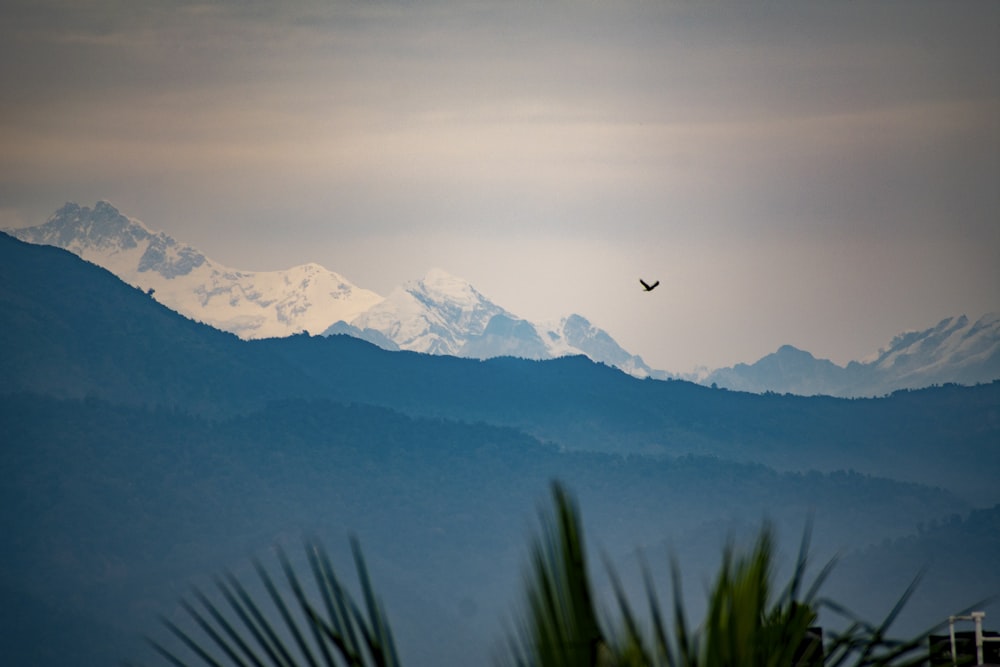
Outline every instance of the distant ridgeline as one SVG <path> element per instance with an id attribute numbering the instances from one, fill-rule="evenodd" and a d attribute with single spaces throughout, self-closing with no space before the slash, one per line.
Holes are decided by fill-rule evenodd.
<path id="1" fill-rule="evenodd" d="M 641 377 L 667 377 L 667 373 L 650 368 L 641 358 L 626 351 L 608 334 L 576 314 L 545 324 L 525 321 L 489 300 L 468 282 L 439 269 L 430 269 L 423 278 L 407 282 L 384 297 L 351 283 L 347 278 L 314 263 L 279 271 L 254 272 L 223 266 L 195 249 L 122 214 L 108 202 L 100 201 L 92 208 L 68 202 L 43 224 L 10 232 L 23 241 L 60 247 L 111 271 L 127 283 L 154 290 L 157 300 L 182 314 L 247 339 L 287 336 L 305 331 L 327 335 L 341 333 L 358 337 L 390 350 L 399 349 L 480 359 L 498 356 L 544 359 L 578 353 Z"/>
<path id="2" fill-rule="evenodd" d="M 562 479 L 578 496 L 588 532 L 629 586 L 643 586 L 635 550 L 642 549 L 661 587 L 671 549 L 682 563 L 692 613 L 697 613 L 700 577 L 716 565 L 725 536 L 743 539 L 767 516 L 777 524 L 783 553 L 794 554 L 803 528 L 812 516 L 816 562 L 846 553 L 827 593 L 874 618 L 884 615 L 922 566 L 929 568 L 899 627 L 919 630 L 1000 589 L 996 522 L 1000 513 L 1000 383 L 937 386 L 869 400 L 750 394 L 678 381 L 642 380 L 579 356 L 543 361 L 503 358 L 484 361 L 381 349 L 355 337 L 302 335 L 249 342 L 179 315 L 110 273 L 61 249 L 27 244 L 0 234 L 0 521 L 6 545 L 0 552 L 0 586 L 5 604 L 3 651 L 17 664 L 109 664 L 143 650 L 137 637 L 176 612 L 179 595 L 226 568 L 246 572 L 249 558 L 276 542 L 292 544 L 313 533 L 338 546 L 350 532 L 358 534 L 408 665 L 485 665 L 516 600 L 528 530 L 552 478 Z M 1000 619 L 1000 610 L 987 606 L 988 618 Z"/>
<path id="3" fill-rule="evenodd" d="M 68 202 L 43 224 L 10 231 L 21 240 L 63 248 L 112 272 L 127 283 L 138 286 L 175 311 L 246 339 L 282 337 L 306 331 L 323 335 L 344 334 L 360 338 L 388 350 L 405 350 L 478 359 L 506 356 L 538 360 L 580 354 L 641 378 L 667 379 L 678 376 L 649 366 L 641 357 L 627 352 L 606 332 L 576 313 L 545 324 L 524 320 L 484 296 L 466 281 L 436 268 L 382 296 L 351 283 L 347 278 L 314 263 L 279 271 L 257 272 L 225 267 L 193 248 L 124 215 L 107 201 L 100 201 L 92 208 Z M 851 397 L 881 396 L 902 388 L 915 389 L 945 383 L 976 384 L 1000 379 L 1000 313 L 991 313 L 973 321 L 964 316 L 945 319 L 926 330 L 900 334 L 868 362 L 854 361 L 843 367 L 787 345 L 755 362 L 682 377 L 705 385 L 759 393 L 768 392 Z"/>
<path id="4" fill-rule="evenodd" d="M 1000 313 L 990 313 L 973 322 L 964 316 L 945 319 L 929 329 L 898 335 L 869 362 L 850 362 L 845 368 L 788 345 L 752 364 L 742 364 L 714 371 L 707 376 L 703 383 L 743 391 L 793 393 L 802 395 L 865 396 L 883 395 L 904 388 L 921 388 L 939 384 L 954 383 L 968 385 L 992 382 L 1000 377 Z"/>

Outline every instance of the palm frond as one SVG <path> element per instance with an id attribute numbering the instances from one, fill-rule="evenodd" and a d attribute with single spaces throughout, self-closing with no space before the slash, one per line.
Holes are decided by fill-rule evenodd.
<path id="1" fill-rule="evenodd" d="M 828 648 L 826 667 L 838 667 L 849 664 L 855 667 L 884 666 L 905 667 L 927 663 L 929 655 L 929 637 L 940 625 L 928 629 L 912 637 L 904 639 L 896 639 L 889 636 L 889 629 L 914 593 L 922 577 L 922 573 L 918 573 L 886 616 L 877 626 L 862 620 L 839 603 L 825 598 L 819 601 L 820 606 L 850 622 L 844 631 L 834 634 Z"/>
<path id="2" fill-rule="evenodd" d="M 574 501 L 559 483 L 553 483 L 552 491 L 556 514 L 542 516 L 543 531 L 535 540 L 531 557 L 531 569 L 526 579 L 526 619 L 522 621 L 518 634 L 509 644 L 514 665 L 528 667 L 593 667 L 605 643 L 598 622 L 586 563 L 582 529 Z"/>
<path id="3" fill-rule="evenodd" d="M 327 554 L 319 542 L 312 540 L 305 543 L 306 556 L 312 576 L 313 596 L 322 601 L 318 606 L 312 602 L 304 584 L 287 555 L 280 547 L 276 550 L 281 572 L 290 591 L 290 596 L 260 560 L 252 559 L 252 566 L 267 596 L 257 599 L 237 576 L 230 572 L 215 578 L 215 585 L 228 610 L 197 588 L 192 589 L 192 598 L 200 607 L 185 598 L 180 605 L 195 628 L 186 628 L 166 618 L 161 619 L 169 634 L 179 641 L 179 646 L 167 647 L 163 641 L 147 639 L 159 656 L 175 667 L 206 665 L 213 667 L 399 667 L 400 661 L 383 607 L 373 590 L 363 556 L 356 540 L 351 540 L 354 560 L 364 600 L 363 606 L 357 603 L 337 577 Z M 265 608 L 261 600 L 270 600 L 270 606 Z"/>
<path id="4" fill-rule="evenodd" d="M 851 624 L 825 646 L 815 627 L 820 609 L 847 611 L 818 595 L 837 561 L 831 560 L 808 582 L 811 520 L 804 529 L 793 571 L 785 586 L 778 586 L 774 569 L 775 540 L 773 527 L 765 522 L 750 549 L 738 551 L 731 542 L 724 548 L 720 567 L 709 589 L 708 607 L 702 623 L 694 629 L 689 625 L 682 596 L 680 569 L 675 558 L 670 558 L 673 622 L 669 628 L 645 561 L 642 566 L 648 609 L 648 623 L 644 624 L 626 596 L 622 582 L 605 556 L 605 561 L 618 619 L 609 629 L 600 627 L 588 578 L 581 525 L 576 505 L 562 486 L 554 482 L 552 492 L 556 512 L 542 515 L 543 531 L 535 540 L 525 592 L 526 614 L 516 635 L 509 638 L 510 662 L 517 667 L 605 667 L 788 667 L 819 662 L 831 667 L 880 665 L 902 667 L 926 661 L 927 632 L 905 640 L 889 639 L 888 631 L 916 587 L 916 579 L 881 623 L 874 625 L 849 618 Z"/>
<path id="5" fill-rule="evenodd" d="M 785 586 L 776 586 L 774 568 L 775 540 L 773 527 L 764 524 L 751 548 L 739 552 L 731 542 L 724 547 L 720 568 L 710 587 L 706 618 L 694 629 L 688 622 L 682 593 L 680 569 L 675 557 L 670 558 L 672 625 L 656 595 L 649 567 L 642 561 L 648 620 L 637 614 L 608 558 L 604 558 L 619 619 L 605 629 L 599 620 L 589 575 L 582 524 L 575 501 L 560 483 L 552 483 L 553 511 L 541 513 L 542 529 L 534 541 L 525 578 L 525 598 L 522 618 L 506 639 L 506 662 L 514 667 L 790 667 L 821 662 L 828 667 L 905 667 L 927 663 L 930 630 L 906 639 L 892 639 L 888 633 L 920 581 L 917 576 L 883 620 L 876 625 L 862 621 L 837 602 L 818 596 L 836 561 L 829 561 L 807 585 L 811 522 L 804 530 L 793 572 Z M 254 667 L 401 667 L 386 611 L 375 592 L 357 540 L 350 541 L 361 594 L 360 603 L 345 589 L 321 543 L 308 539 L 304 546 L 312 585 L 299 574 L 284 550 L 276 549 L 284 584 L 257 559 L 252 561 L 267 609 L 232 572 L 214 579 L 219 602 L 197 588 L 180 605 L 193 627 L 161 619 L 174 643 L 148 639 L 155 653 L 173 667 L 194 665 Z M 840 617 L 848 624 L 826 644 L 812 632 L 821 609 Z"/>

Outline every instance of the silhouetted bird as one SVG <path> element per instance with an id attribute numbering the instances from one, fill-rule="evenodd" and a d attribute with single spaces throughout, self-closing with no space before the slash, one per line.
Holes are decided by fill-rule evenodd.
<path id="1" fill-rule="evenodd" d="M 644 280 L 640 279 L 639 281 L 643 287 L 646 292 L 652 291 L 654 289 L 660 284 L 660 281 L 658 280 L 651 284 L 647 284 Z"/>

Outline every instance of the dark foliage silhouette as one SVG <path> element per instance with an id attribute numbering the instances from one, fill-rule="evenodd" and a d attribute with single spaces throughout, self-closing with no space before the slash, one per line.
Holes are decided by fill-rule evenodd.
<path id="1" fill-rule="evenodd" d="M 610 566 L 619 617 L 610 623 L 600 620 L 588 569 L 581 519 L 575 501 L 560 483 L 552 484 L 554 511 L 542 517 L 543 527 L 533 546 L 521 620 L 507 642 L 501 661 L 516 667 L 777 667 L 816 662 L 833 667 L 908 666 L 926 662 L 929 631 L 907 639 L 890 639 L 888 631 L 916 585 L 915 579 L 883 621 L 875 626 L 852 617 L 843 606 L 818 594 L 833 564 L 823 567 L 810 585 L 805 584 L 810 530 L 805 532 L 792 578 L 780 589 L 776 586 L 773 561 L 775 546 L 772 528 L 764 525 L 751 549 L 743 552 L 727 546 L 718 574 L 708 592 L 709 604 L 705 618 L 696 628 L 689 624 L 680 590 L 680 568 L 673 562 L 673 621 L 670 625 L 647 574 L 646 593 L 650 623 L 644 627 Z M 287 556 L 279 548 L 278 557 L 290 593 L 280 593 L 274 578 L 258 560 L 253 565 L 284 627 L 270 621 L 239 579 L 230 573 L 215 582 L 230 609 L 224 610 L 199 590 L 192 592 L 196 603 L 185 601 L 181 604 L 201 634 L 164 619 L 165 628 L 198 660 L 193 662 L 154 639 L 149 640 L 161 657 L 176 666 L 193 664 L 291 667 L 322 664 L 355 667 L 394 667 L 400 664 L 386 615 L 374 592 L 357 542 L 351 541 L 364 604 L 357 604 L 341 583 L 320 544 L 308 541 L 306 548 L 315 591 L 307 591 Z M 808 640 L 819 610 L 825 608 L 850 619 L 849 625 L 825 643 Z"/>

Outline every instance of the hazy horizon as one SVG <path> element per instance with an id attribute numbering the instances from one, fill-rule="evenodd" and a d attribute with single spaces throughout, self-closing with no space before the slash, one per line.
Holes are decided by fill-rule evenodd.
<path id="1" fill-rule="evenodd" d="M 403 3 L 208 3 L 163 1 L 130 4 L 14 2 L 0 8 L 5 99 L 0 108 L 0 228 L 40 225 L 68 200 L 87 206 L 106 198 L 123 212 L 235 269 L 276 270 L 314 261 L 381 295 L 436 266 L 466 279 L 497 304 L 535 322 L 578 312 L 656 368 L 678 372 L 752 362 L 788 343 L 840 364 L 867 357 L 903 331 L 928 328 L 949 315 L 976 317 L 1000 309 L 1000 4 L 984 2 L 879 4 L 779 3 L 756 9 L 736 4 Z M 662 280 L 655 293 L 643 293 L 637 279 Z"/>
<path id="2" fill-rule="evenodd" d="M 407 288 L 411 285 L 425 279 L 435 272 L 444 271 L 448 275 L 454 275 L 439 267 L 429 267 L 426 271 L 405 281 L 404 283 L 394 286 L 391 290 Z M 699 375 L 708 370 L 714 370 L 723 368 L 721 367 L 708 367 L 703 365 L 699 365 L 690 369 L 679 371 L 675 369 L 663 368 L 656 368 L 656 370 L 682 374 L 694 371 Z M 870 354 L 847 360 L 848 361 L 870 361 L 877 357 L 884 349 L 887 349 L 892 341 L 886 340 L 884 345 L 877 350 L 873 350 Z M 118 211 L 132 220 L 144 226 L 154 233 L 162 233 L 163 231 L 134 216 L 128 216 L 124 211 Z M 952 319 L 963 316 L 968 316 L 970 322 L 974 323 L 982 316 L 992 314 L 992 313 L 981 313 L 973 314 L 963 313 L 950 316 L 946 319 Z M 919 328 L 898 331 L 896 335 L 912 332 L 927 330 L 939 322 L 933 322 Z M 549 317 L 534 321 L 545 326 L 546 323 L 555 323 L 558 317 Z M 241 272 L 247 271 L 246 267 L 230 266 L 221 265 L 220 268 L 229 269 Z M 81 207 L 85 210 L 93 210 L 93 207 L 81 204 L 77 202 L 67 202 L 65 206 L 75 205 Z M 366 285 L 359 285 L 351 281 L 350 277 L 340 274 L 341 277 L 361 288 L 368 289 Z M 759 360 L 758 359 L 745 359 L 738 363 L 753 363 Z M 173 239 L 183 246 L 186 245 L 183 239 Z M 783 343 L 767 354 L 775 352 L 780 347 L 787 345 L 787 343 Z M 389 296 L 389 291 L 379 295 L 384 298 Z M 559 315 L 564 318 L 572 313 L 563 313 Z M 295 268 L 292 266 L 288 266 L 278 270 L 290 269 Z M 100 203 L 106 203 L 114 207 L 114 203 L 103 201 Z M 592 322 L 590 323 L 600 328 L 600 323 Z M 322 267 L 337 273 L 340 273 L 328 267 Z M 54 215 L 49 219 L 55 219 L 59 215 Z M 461 280 L 464 276 L 453 276 Z M 496 305 L 502 307 L 506 304 L 498 303 Z M 6 230 L 9 231 L 16 231 L 16 228 Z M 214 261 L 215 258 L 209 256 L 209 259 Z M 846 366 L 846 362 L 838 365 Z M 489 295 L 482 295 L 488 299 Z M 473 284 L 472 288 L 477 288 Z M 805 350 L 811 352 L 811 350 Z"/>

